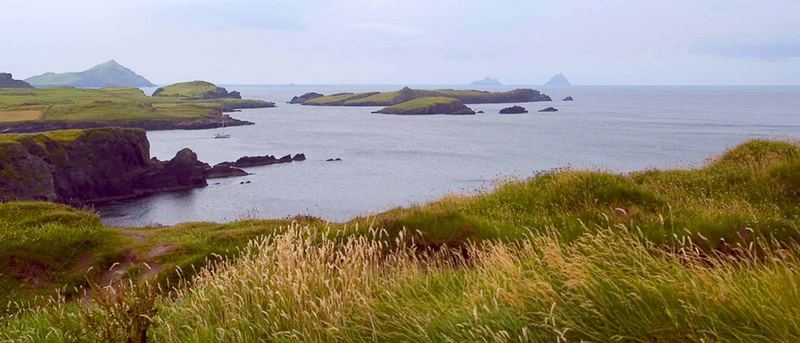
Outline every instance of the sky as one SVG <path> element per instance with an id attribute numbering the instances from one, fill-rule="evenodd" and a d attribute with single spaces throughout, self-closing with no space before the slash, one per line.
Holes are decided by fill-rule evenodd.
<path id="1" fill-rule="evenodd" d="M 495 0 L 480 1 L 458 0 L 300 0 L 278 1 L 145 0 L 131 1 L 88 0 L 0 0 L 0 70 L 24 78 L 48 71 L 80 71 L 112 58 L 158 84 L 198 79 L 227 84 L 464 84 L 491 76 L 506 84 L 540 84 L 561 71 L 575 84 L 592 85 L 800 85 L 800 0 L 677 0 L 663 1 L 627 0 L 581 1 Z"/>

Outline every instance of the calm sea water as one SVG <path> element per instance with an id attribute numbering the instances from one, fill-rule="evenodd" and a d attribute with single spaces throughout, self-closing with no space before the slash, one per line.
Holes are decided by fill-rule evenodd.
<path id="1" fill-rule="evenodd" d="M 470 192 L 490 188 L 494 180 L 512 177 L 528 177 L 539 171 L 568 166 L 622 172 L 651 168 L 692 167 L 734 145 L 753 138 L 800 138 L 800 87 L 577 87 L 555 88 L 532 86 L 557 100 L 551 103 L 527 103 L 530 114 L 502 115 L 496 113 L 504 104 L 470 105 L 473 109 L 487 112 L 473 116 L 399 116 L 371 114 L 372 107 L 317 107 L 285 104 L 292 96 L 315 90 L 326 94 L 348 91 L 395 90 L 400 86 L 225 86 L 242 92 L 243 97 L 277 102 L 278 108 L 245 110 L 233 116 L 257 123 L 253 126 L 226 128 L 232 139 L 213 139 L 214 130 L 148 132 L 152 156 L 169 160 L 181 148 L 187 147 L 197 152 L 200 159 L 212 164 L 248 155 L 305 153 L 309 160 L 287 164 L 249 168 L 250 176 L 213 180 L 208 187 L 115 203 L 97 208 L 106 224 L 121 226 L 178 223 L 188 221 L 229 221 L 245 218 L 280 218 L 303 213 L 339 221 L 396 207 L 429 201 L 451 192 Z M 558 113 L 536 113 L 547 105 L 559 108 Z M 560 102 L 567 95 L 575 97 L 575 102 Z M 342 162 L 324 162 L 338 156 Z M 516 87 L 494 87 L 490 90 L 512 89 Z"/>

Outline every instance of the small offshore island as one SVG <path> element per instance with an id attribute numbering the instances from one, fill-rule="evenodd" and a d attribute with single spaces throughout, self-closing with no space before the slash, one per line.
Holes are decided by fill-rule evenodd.
<path id="1" fill-rule="evenodd" d="M 390 92 L 341 93 L 326 96 L 322 94 L 314 92 L 294 97 L 289 103 L 314 106 L 386 106 L 374 113 L 413 115 L 442 114 L 476 114 L 473 110 L 464 105 L 467 104 L 514 103 L 553 101 L 550 97 L 535 90 L 529 89 L 519 89 L 503 92 L 493 92 L 473 90 L 455 90 L 451 89 L 431 90 L 412 89 L 404 86 L 401 90 Z"/>

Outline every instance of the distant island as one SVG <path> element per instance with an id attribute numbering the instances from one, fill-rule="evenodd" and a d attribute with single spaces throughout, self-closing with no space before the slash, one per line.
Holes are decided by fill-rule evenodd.
<path id="1" fill-rule="evenodd" d="M 140 128 L 148 130 L 192 129 L 207 129 L 222 126 L 252 125 L 253 123 L 232 118 L 224 113 L 233 111 L 237 109 L 275 107 L 274 103 L 258 100 L 240 99 L 238 92 L 230 92 L 209 82 L 194 81 L 164 87 L 157 96 L 147 96 L 138 88 L 106 88 L 96 89 L 52 88 L 40 89 L 30 88 L 0 88 L 0 133 L 27 133 L 57 130 L 102 127 L 119 127 Z"/>
<path id="2" fill-rule="evenodd" d="M 383 113 L 395 112 L 398 107 L 402 109 L 403 114 L 453 114 L 457 112 L 463 112 L 463 108 L 450 111 L 435 111 L 431 113 L 431 109 L 425 106 L 420 106 L 423 102 L 404 104 L 419 98 L 445 98 L 456 99 L 462 104 L 511 103 L 546 101 L 553 101 L 550 97 L 532 89 L 518 89 L 502 92 L 493 92 L 474 90 L 458 90 L 450 89 L 428 90 L 413 89 L 406 87 L 400 90 L 389 92 L 339 93 L 326 96 L 316 93 L 308 93 L 294 98 L 290 102 L 313 106 L 375 106 L 396 107 L 393 109 L 387 108 L 376 112 Z M 418 113 L 408 110 L 412 108 L 419 109 Z M 440 99 L 436 101 L 441 103 Z"/>
<path id="3" fill-rule="evenodd" d="M 87 88 L 120 87 L 155 87 L 156 85 L 129 69 L 121 65 L 114 60 L 111 60 L 84 71 L 78 72 L 56 73 L 50 72 L 28 78 L 25 81 L 34 86 L 40 88 L 66 87 Z"/>
<path id="4" fill-rule="evenodd" d="M 12 74 L 8 73 L 0 73 L 0 88 L 32 88 L 32 86 L 25 81 L 17 80 L 13 79 Z"/>
<path id="5" fill-rule="evenodd" d="M 373 113 L 390 114 L 398 114 L 403 115 L 410 114 L 414 115 L 437 114 L 464 115 L 472 115 L 476 113 L 457 99 L 448 97 L 422 97 L 395 105 L 384 108 Z"/>
<path id="6" fill-rule="evenodd" d="M 499 80 L 489 77 L 487 77 L 482 80 L 472 82 L 470 85 L 473 86 L 501 86 L 503 85 Z"/>
<path id="7" fill-rule="evenodd" d="M 571 84 L 569 80 L 562 74 L 564 73 L 560 73 L 555 75 L 544 85 L 547 86 L 571 86 Z"/>

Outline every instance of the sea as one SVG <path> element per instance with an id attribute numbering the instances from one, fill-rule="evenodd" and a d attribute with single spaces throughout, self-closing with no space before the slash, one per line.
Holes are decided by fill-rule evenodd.
<path id="1" fill-rule="evenodd" d="M 483 87 L 478 89 L 497 91 L 532 87 L 554 98 L 553 102 L 517 103 L 530 111 L 526 114 L 499 114 L 499 109 L 516 104 L 481 104 L 468 106 L 484 113 L 471 116 L 407 116 L 372 114 L 379 107 L 322 107 L 287 104 L 291 97 L 309 92 L 329 93 L 396 90 L 406 85 L 223 85 L 229 90 L 239 90 L 243 97 L 276 102 L 276 108 L 250 109 L 230 114 L 256 125 L 205 130 L 148 131 L 151 155 L 166 161 L 182 148 L 192 148 L 201 160 L 213 164 L 245 156 L 305 153 L 307 161 L 248 168 L 249 176 L 210 180 L 207 187 L 105 204 L 95 208 L 105 224 L 121 227 L 165 225 L 194 221 L 226 222 L 253 218 L 276 219 L 305 214 L 336 222 L 374 214 L 396 207 L 423 204 L 451 193 L 474 194 L 485 192 L 509 180 L 530 178 L 541 172 L 557 169 L 594 170 L 620 173 L 657 168 L 698 168 L 729 148 L 751 139 L 774 139 L 795 140 L 800 138 L 800 87 L 571 86 L 567 87 L 519 86 Z M 441 85 L 408 85 L 414 88 L 434 89 L 441 88 L 473 89 L 477 87 Z M 230 139 L 213 139 L 216 132 L 230 133 Z M 551 105 L 560 111 L 545 114 L 537 112 Z M 561 101 L 571 95 L 575 101 Z M 340 158 L 336 163 L 325 160 Z"/>

